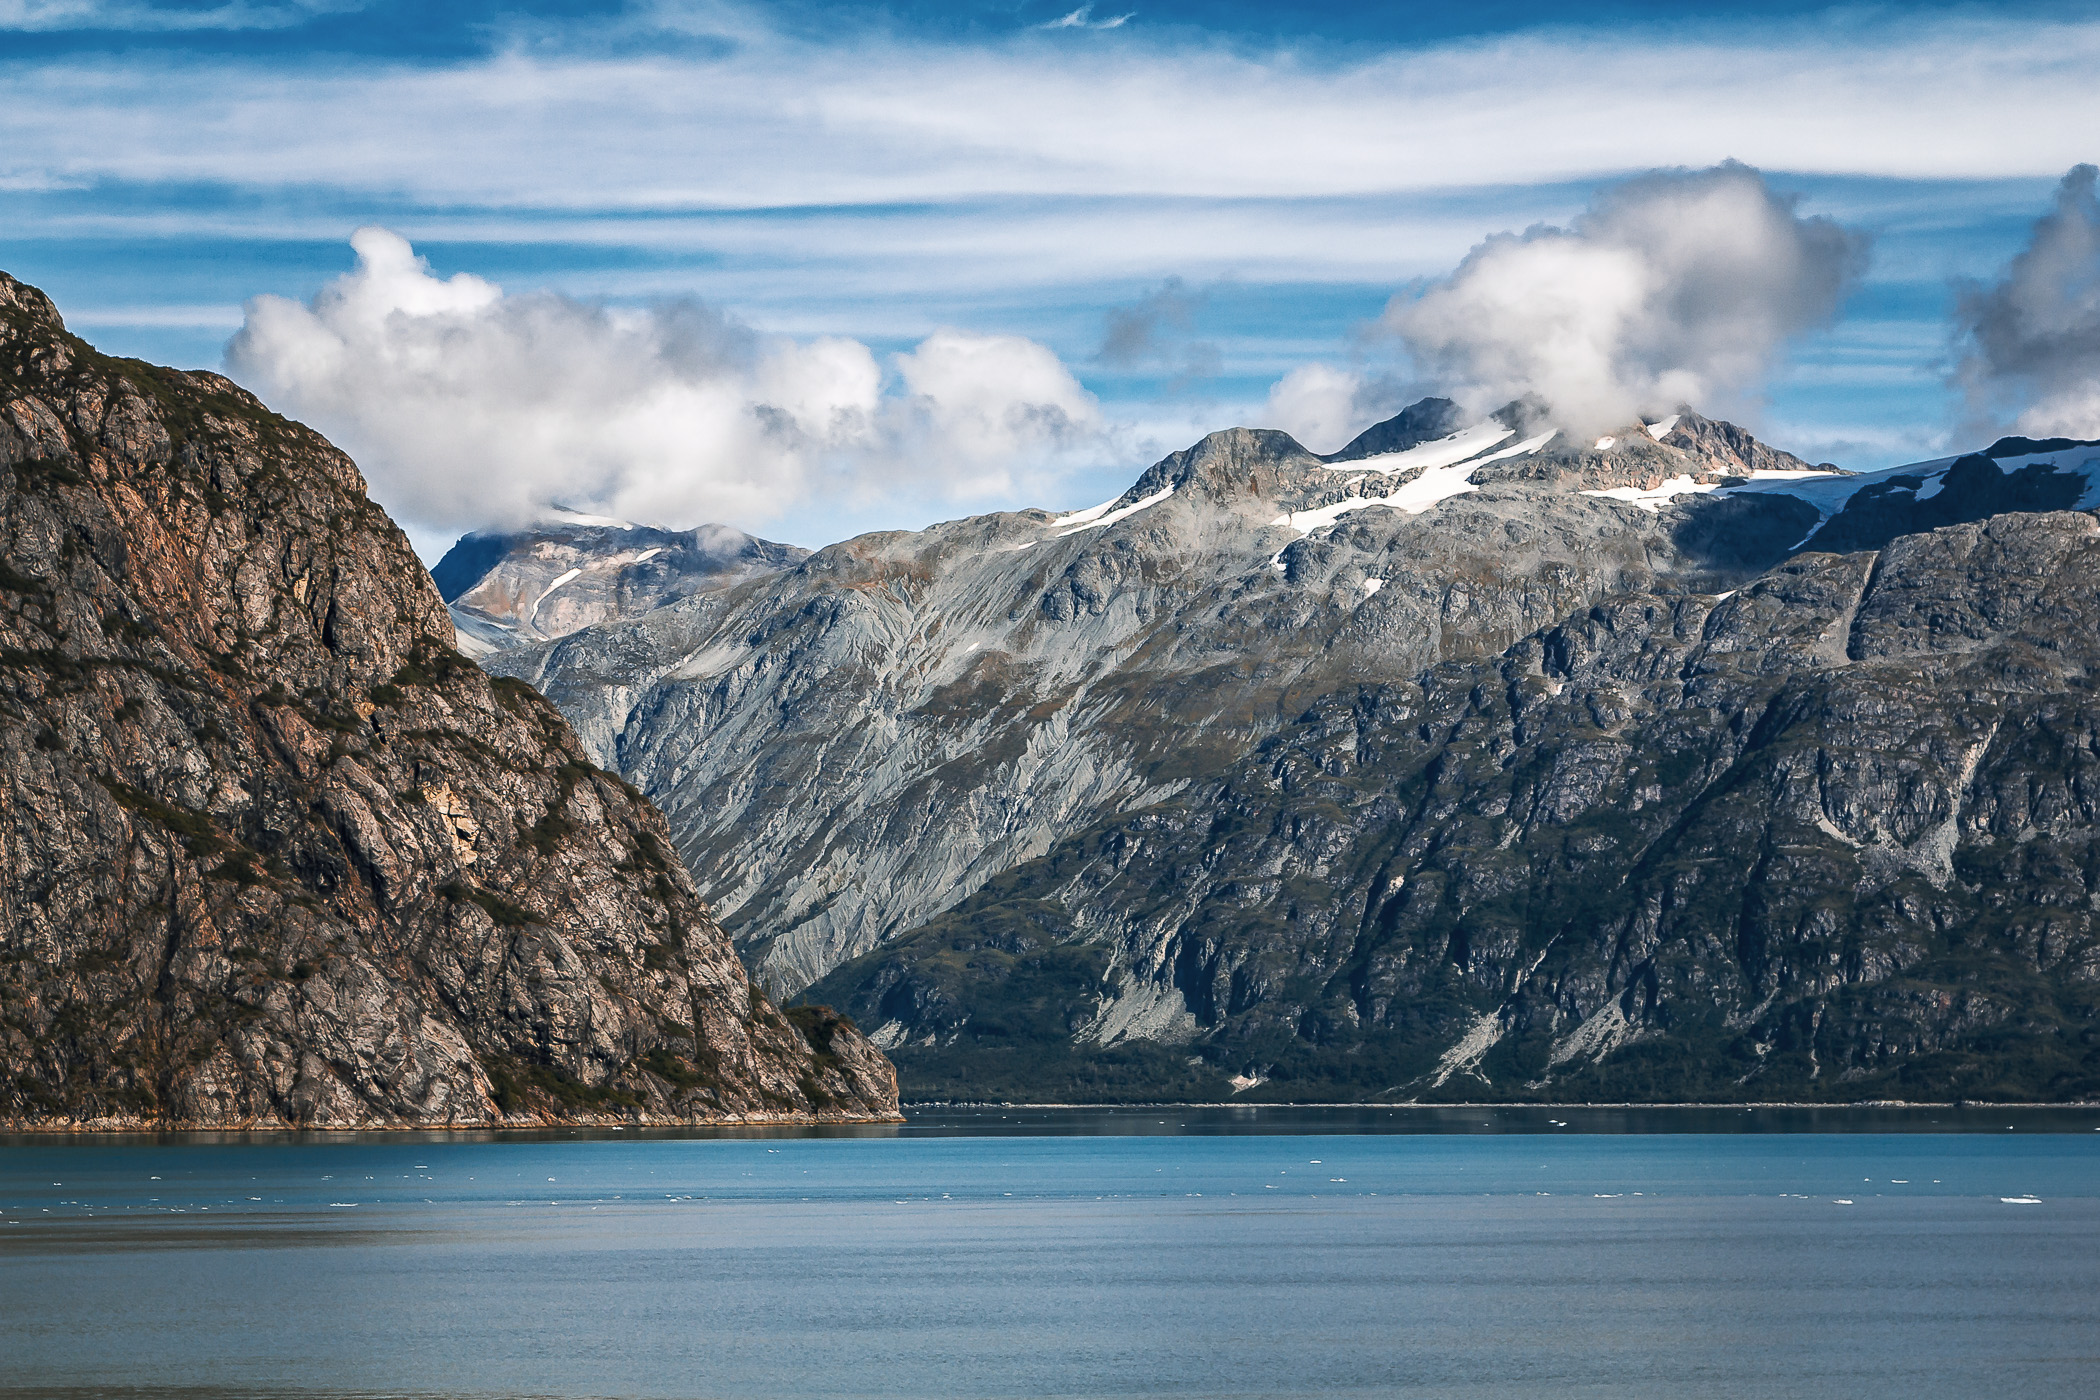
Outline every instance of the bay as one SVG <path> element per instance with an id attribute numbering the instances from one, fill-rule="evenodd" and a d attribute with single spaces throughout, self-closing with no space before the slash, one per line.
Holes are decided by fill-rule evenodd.
<path id="1" fill-rule="evenodd" d="M 1693 1396 L 2091 1396 L 2100 1367 L 2100 1114 L 2089 1110 L 1574 1110 L 1437 1109 L 921 1110 L 904 1127 L 685 1133 L 230 1134 L 0 1139 L 0 1396 L 380 1397 Z"/>

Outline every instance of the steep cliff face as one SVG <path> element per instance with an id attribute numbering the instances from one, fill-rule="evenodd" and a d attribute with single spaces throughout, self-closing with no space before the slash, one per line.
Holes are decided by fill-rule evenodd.
<path id="1" fill-rule="evenodd" d="M 1233 429 L 1165 460 L 1114 503 L 1063 516 L 1023 511 L 856 539 L 822 550 L 793 569 L 488 662 L 541 687 L 571 718 L 601 764 L 617 768 L 665 809 L 681 852 L 754 966 L 791 989 L 931 917 L 1098 816 L 1156 802 L 1230 763 L 1328 689 L 1372 676 L 1412 673 L 1450 654 L 1490 654 L 1612 588 L 1639 584 L 1675 559 L 1663 521 L 1572 491 L 1558 514 L 1533 509 L 1526 485 L 1480 488 L 1428 515 L 1408 470 L 1322 462 L 1283 434 Z M 1591 452 L 1568 470 L 1611 481 L 1660 479 L 1667 450 L 1649 443 L 1659 464 Z M 1797 540 L 1815 517 L 1795 503 L 1777 543 Z"/>
<path id="2" fill-rule="evenodd" d="M 592 764 L 559 714 L 526 686 L 490 678 L 457 654 L 446 606 L 347 458 L 223 379 L 105 358 L 68 333 L 42 294 L 0 275 L 0 784 L 0 1122 L 40 1125 L 390 1125 L 560 1121 L 657 1122 L 876 1116 L 894 1113 L 894 1072 L 848 1024 L 816 1010 L 778 1011 L 754 991 L 642 796 Z"/>

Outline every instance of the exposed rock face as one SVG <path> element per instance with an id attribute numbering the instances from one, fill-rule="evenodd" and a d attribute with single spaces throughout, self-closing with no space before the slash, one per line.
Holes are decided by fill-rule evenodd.
<path id="1" fill-rule="evenodd" d="M 1229 765 L 1321 693 L 1370 678 L 1414 674 L 1446 657 L 1490 655 L 1610 590 L 1647 585 L 1659 573 L 1731 576 L 1773 562 L 1818 520 L 1800 500 L 1745 500 L 1725 541 L 1673 537 L 1683 525 L 1580 490 L 1644 490 L 1678 477 L 1716 483 L 1750 471 L 1680 425 L 1683 450 L 1644 434 L 1608 450 L 1562 444 L 1517 404 L 1487 423 L 1428 439 L 1455 421 L 1451 404 L 1431 400 L 1323 460 L 1280 433 L 1238 429 L 1216 434 L 1150 468 L 1114 503 L 1066 516 L 1024 511 L 857 539 L 819 552 L 793 569 L 488 662 L 540 685 L 576 724 L 600 763 L 617 767 L 665 807 L 679 848 L 754 965 L 792 989 L 929 918 L 1098 817 L 1147 805 Z"/>
<path id="2" fill-rule="evenodd" d="M 346 456 L 220 378 L 107 359 L 68 334 L 42 294 L 0 275 L 0 742 L 6 791 L 0 859 L 0 1120 L 22 1126 L 353 1126 L 561 1121 L 668 1122 L 892 1115 L 894 1072 L 866 1040 L 829 1012 L 776 1010 L 752 988 L 641 795 L 592 765 L 559 714 L 525 685 L 491 679 L 456 653 L 445 604 Z"/>
<path id="3" fill-rule="evenodd" d="M 2072 625 L 2036 621 L 2087 568 L 2084 511 L 2100 504 L 2100 454 L 2082 444 L 2003 442 L 1986 453 L 1859 477 L 1818 468 L 1690 411 L 1593 442 L 1568 443 L 1525 404 L 1464 427 L 1433 400 L 1325 460 L 1275 432 L 1223 432 L 1150 468 L 1119 500 L 1065 517 L 1025 511 L 847 542 L 781 574 L 498 660 L 546 687 L 600 755 L 663 802 L 680 848 L 752 960 L 874 1025 L 919 1097 L 1687 1097 L 2058 1096 L 2094 1086 L 2086 886 L 2042 926 L 2006 911 L 2045 899 L 2027 858 L 2081 867 L 2092 824 L 2078 771 L 1972 748 L 2001 715 L 2001 745 L 2054 743 L 2087 664 Z M 2060 819 L 1996 843 L 1976 793 L 2000 756 Z M 1967 660 L 1887 640 L 1959 615 Z M 1914 551 L 1958 548 L 1933 530 L 1982 532 L 1950 564 Z M 2089 584 L 2076 605 L 2089 636 L 2100 615 Z M 1875 622 L 1902 595 L 1911 621 Z"/>
<path id="4" fill-rule="evenodd" d="M 505 534 L 471 534 L 459 540 L 431 572 L 460 629 L 460 647 L 474 656 L 564 636 L 587 625 L 634 616 L 671 602 L 786 568 L 809 556 L 807 549 L 761 540 L 721 525 L 676 532 L 562 511 L 535 529 Z"/>
<path id="5" fill-rule="evenodd" d="M 2100 520 L 2043 508 L 1896 537 L 1876 551 L 1800 554 L 1726 598 L 1662 588 L 1616 592 L 1490 659 L 1445 662 L 1414 679 L 1331 693 L 1227 775 L 1071 838 L 916 932 L 836 971 L 815 989 L 870 1021 L 923 1095 L 1476 1099 L 2068 1099 L 2100 1090 Z M 1822 529 L 1828 536 L 1890 525 L 1889 481 L 1916 495 L 2017 493 L 2100 504 L 2100 446 L 2010 442 L 1968 459 L 1882 474 Z"/>

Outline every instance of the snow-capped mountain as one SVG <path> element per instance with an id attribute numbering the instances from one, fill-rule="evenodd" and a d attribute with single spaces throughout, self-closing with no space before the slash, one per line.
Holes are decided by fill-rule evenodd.
<path id="1" fill-rule="evenodd" d="M 721 525 L 676 532 L 560 509 L 535 528 L 511 533 L 471 534 L 458 541 L 431 572 L 453 614 L 461 649 L 474 656 L 562 636 L 591 624 L 637 615 L 672 601 L 790 566 L 808 555 L 807 549 L 761 540 Z"/>
<path id="2" fill-rule="evenodd" d="M 1473 424 L 1431 399 L 1323 459 L 1281 434 L 1235 428 L 1160 461 L 1115 499 L 1081 512 L 1007 512 L 835 544 L 786 569 L 490 660 L 543 687 L 600 755 L 664 806 L 683 855 L 756 970 L 789 990 L 808 985 L 873 1026 L 921 1094 L 1222 1096 L 1237 1076 L 1268 1096 L 1519 1094 L 1548 1080 L 1631 1094 L 1621 1047 L 1674 1045 L 1659 1027 L 1695 1014 L 1742 1042 L 1741 1094 L 1836 1092 L 1806 1061 L 1772 1059 L 1947 951 L 1909 922 L 1956 911 L 1866 870 L 1910 870 L 1937 894 L 1957 886 L 1975 774 L 2013 773 L 2025 759 L 1946 744 L 2068 682 L 2087 642 L 2058 636 L 2046 665 L 2007 662 L 2085 558 L 2100 453 L 2090 444 L 2005 441 L 1980 454 L 1860 476 L 1810 464 L 1691 411 L 1575 442 L 1526 404 Z M 1728 864 L 1734 922 L 1670 922 L 1689 893 L 1641 864 L 1689 829 L 1774 732 L 1804 747 L 1725 842 L 1677 859 Z M 1855 1038 L 1821 1049 L 1876 1086 L 1927 1053 L 1969 1056 L 1976 1006 L 1928 999 L 1916 1037 L 1869 1064 Z M 1944 691 L 1946 641 L 1916 642 L 1916 599 L 1937 588 L 1963 618 L 2001 690 Z M 1861 742 L 1798 726 L 1842 692 L 1858 703 L 1903 694 L 1910 718 Z M 1736 946 L 1752 896 L 1795 911 Z M 1756 855 L 1804 839 L 1829 850 L 1823 866 Z M 2072 812 L 2024 829 L 2071 841 L 2091 817 Z M 1785 894 L 1755 894 L 1740 864 L 1786 875 Z M 2044 595 L 1995 573 L 2037 568 L 2060 584 Z"/>

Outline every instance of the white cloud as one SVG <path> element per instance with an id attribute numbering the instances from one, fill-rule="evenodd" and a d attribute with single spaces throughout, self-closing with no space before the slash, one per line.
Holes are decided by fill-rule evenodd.
<path id="1" fill-rule="evenodd" d="M 1568 228 L 1542 226 L 1490 238 L 1474 249 L 1450 276 L 1392 301 L 1383 323 L 1404 341 L 1421 369 L 1476 413 L 1528 394 L 1543 398 L 1567 426 L 1582 430 L 1621 426 L 1639 413 L 1662 414 L 1685 402 L 1714 411 L 1733 409 L 1763 384 L 1785 342 L 1834 319 L 1844 295 L 1864 269 L 1865 239 L 1825 218 L 1802 218 L 1756 171 L 1733 163 L 1695 172 L 1658 172 L 1609 188 Z"/>
<path id="2" fill-rule="evenodd" d="M 1367 378 L 1361 371 L 1315 362 L 1294 369 L 1271 387 L 1260 421 L 1262 426 L 1284 430 L 1315 454 L 1338 450 L 1386 412 L 1395 408 L 1385 382 Z"/>
<path id="3" fill-rule="evenodd" d="M 164 6 L 147 3 L 111 3 L 107 0 L 0 0 L 0 32 L 168 32 L 279 29 L 298 26 L 318 15 L 362 8 L 361 0 L 297 0 L 276 4 L 248 4 L 239 0 L 210 7 Z"/>
<path id="4" fill-rule="evenodd" d="M 2034 436 L 2100 437 L 2100 196 L 2095 196 L 2100 169 L 2083 163 L 2064 176 L 2051 211 L 2035 223 L 2029 242 L 1992 285 L 1970 284 L 1961 289 L 1955 317 L 1961 358 L 1954 376 L 1967 395 L 1971 411 L 1983 423 L 2003 423 L 2008 415 L 2019 432 Z"/>
<path id="5" fill-rule="evenodd" d="M 1016 462 L 1041 449 L 1082 448 L 1096 440 L 1101 426 L 1096 402 L 1048 348 L 1021 337 L 982 335 L 945 328 L 895 360 L 909 398 L 890 406 L 886 417 L 901 428 L 900 439 L 946 453 L 968 466 L 967 486 L 959 479 L 957 496 L 981 498 L 1013 488 Z"/>
<path id="6" fill-rule="evenodd" d="M 440 280 L 398 234 L 367 227 L 352 238 L 359 265 L 305 305 L 279 297 L 256 298 L 227 350 L 227 370 L 278 408 L 319 428 L 358 458 L 379 501 L 422 530 L 519 525 L 555 504 L 681 527 L 717 520 L 755 528 L 824 494 L 828 504 L 889 494 L 959 501 L 1047 479 L 1100 444 L 1098 407 L 1049 351 L 1025 339 L 940 331 L 894 362 L 903 393 L 885 393 L 883 369 L 866 345 L 835 337 L 800 340 L 762 335 L 694 301 L 623 311 L 547 294 L 512 295 L 469 273 Z"/>
<path id="7" fill-rule="evenodd" d="M 1109 30 L 1122 27 L 1134 17 L 1134 11 L 1100 20 L 1092 19 L 1093 5 L 1089 4 L 1073 10 L 1037 27 L 1044 30 L 1076 29 Z"/>
<path id="8" fill-rule="evenodd" d="M 1923 18 L 1891 12 L 1882 19 L 1531 34 L 1376 52 L 1208 45 L 1120 30 L 1112 43 L 1074 46 L 1042 33 L 971 44 L 858 32 L 836 43 L 779 34 L 735 16 L 734 43 L 631 54 L 534 45 L 455 65 L 286 68 L 268 60 L 136 57 L 42 61 L 5 72 L 8 161 L 61 178 L 214 181 L 242 189 L 288 182 L 401 196 L 437 205 L 637 211 L 893 204 L 1010 194 L 1239 199 L 1340 197 L 1585 178 L 1632 169 L 1705 164 L 1719 151 L 1786 171 L 1959 178 L 2060 173 L 2100 123 L 2100 21 L 2049 23 L 1976 14 Z"/>

